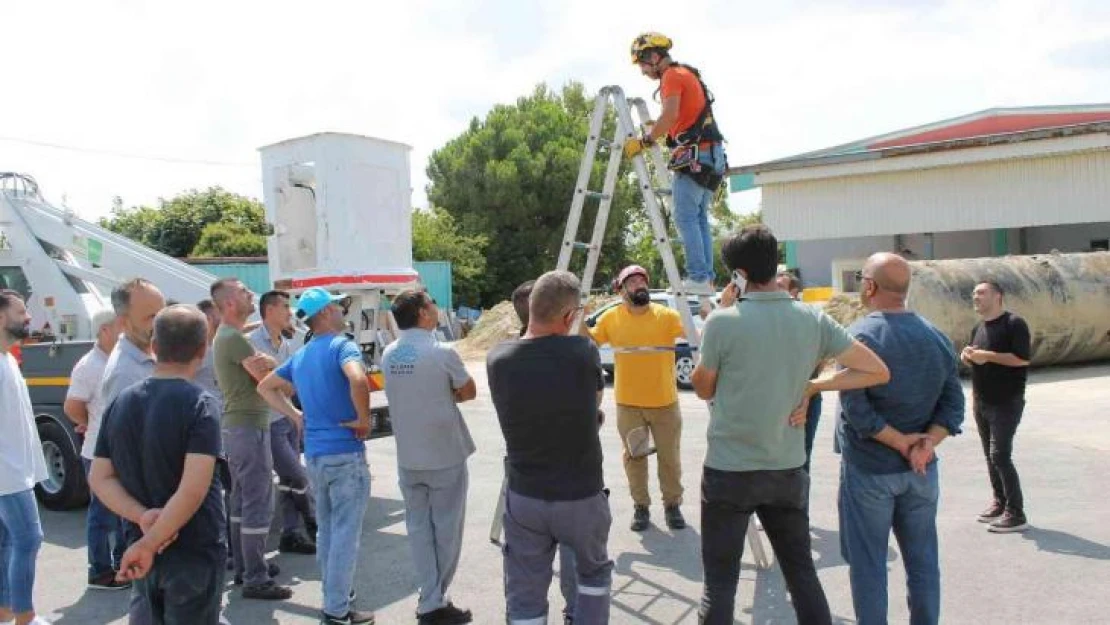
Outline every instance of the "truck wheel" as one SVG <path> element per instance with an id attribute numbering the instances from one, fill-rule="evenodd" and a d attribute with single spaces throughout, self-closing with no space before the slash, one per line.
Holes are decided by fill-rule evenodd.
<path id="1" fill-rule="evenodd" d="M 56 423 L 48 420 L 38 423 L 38 430 L 47 467 L 47 480 L 35 486 L 36 494 L 45 508 L 57 511 L 73 509 L 88 504 L 89 492 L 84 471 L 79 454 L 74 451 L 73 445 L 65 429 Z"/>
<path id="2" fill-rule="evenodd" d="M 692 375 L 696 365 L 693 357 L 688 351 L 685 353 L 679 353 L 676 358 L 675 367 L 675 372 L 677 387 L 684 390 L 689 390 L 693 388 Z"/>

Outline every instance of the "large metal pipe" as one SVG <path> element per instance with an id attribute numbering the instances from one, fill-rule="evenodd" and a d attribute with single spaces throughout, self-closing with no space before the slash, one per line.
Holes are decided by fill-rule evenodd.
<path id="1" fill-rule="evenodd" d="M 976 284 L 988 280 L 998 283 L 1004 291 L 1006 308 L 1022 316 L 1029 323 L 1032 339 L 1032 365 L 1045 365 L 1110 359 L 1110 252 L 1094 252 L 987 258 L 919 261 L 911 262 L 913 277 L 908 300 L 909 307 L 928 319 L 954 341 L 957 351 L 969 342 L 971 330 L 979 320 L 972 309 L 971 292 Z"/>

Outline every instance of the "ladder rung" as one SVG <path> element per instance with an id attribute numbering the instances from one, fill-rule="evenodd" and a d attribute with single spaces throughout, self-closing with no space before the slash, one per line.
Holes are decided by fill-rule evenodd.
<path id="1" fill-rule="evenodd" d="M 573 242 L 573 249 L 592 249 L 593 246 L 587 242 L 582 242 L 577 241 Z"/>
<path id="2" fill-rule="evenodd" d="M 654 192 L 661 195 L 672 195 L 672 189 L 664 187 L 654 188 Z"/>
<path id="3" fill-rule="evenodd" d="M 586 190 L 583 192 L 585 197 L 591 199 L 602 200 L 609 199 L 609 195 L 602 192 L 596 191 Z"/>

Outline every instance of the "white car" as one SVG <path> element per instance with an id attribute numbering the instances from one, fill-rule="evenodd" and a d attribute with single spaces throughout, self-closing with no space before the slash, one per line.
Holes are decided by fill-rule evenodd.
<path id="1" fill-rule="evenodd" d="M 695 360 L 692 352 L 687 345 L 687 341 L 683 338 L 676 340 L 675 361 L 675 376 L 678 387 L 684 389 L 692 389 L 692 375 L 695 365 Z M 602 344 L 599 349 L 602 365 L 608 377 L 612 379 L 614 371 L 614 354 L 611 347 L 607 344 Z M 694 325 L 700 333 L 705 322 L 699 314 L 701 303 L 697 296 L 687 296 L 687 303 L 693 316 Z M 653 291 L 650 296 L 652 302 L 670 307 L 675 308 L 675 297 L 672 293 L 665 291 Z M 594 327 L 601 314 L 622 303 L 618 300 L 602 307 L 587 317 L 586 321 L 587 327 Z M 713 298 L 713 306 L 716 307 L 719 296 Z"/>

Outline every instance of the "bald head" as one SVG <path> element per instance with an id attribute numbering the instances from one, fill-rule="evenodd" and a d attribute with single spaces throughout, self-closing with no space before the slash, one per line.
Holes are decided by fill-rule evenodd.
<path id="1" fill-rule="evenodd" d="M 911 280 L 911 270 L 907 261 L 898 254 L 883 252 L 872 255 L 864 266 L 864 274 L 871 278 L 879 288 L 893 294 L 904 295 L 908 293 Z"/>
<path id="2" fill-rule="evenodd" d="M 188 305 L 172 305 L 159 312 L 154 320 L 153 347 L 158 362 L 170 364 L 187 364 L 203 355 L 206 346 L 208 330 L 207 318 L 197 307 Z"/>

